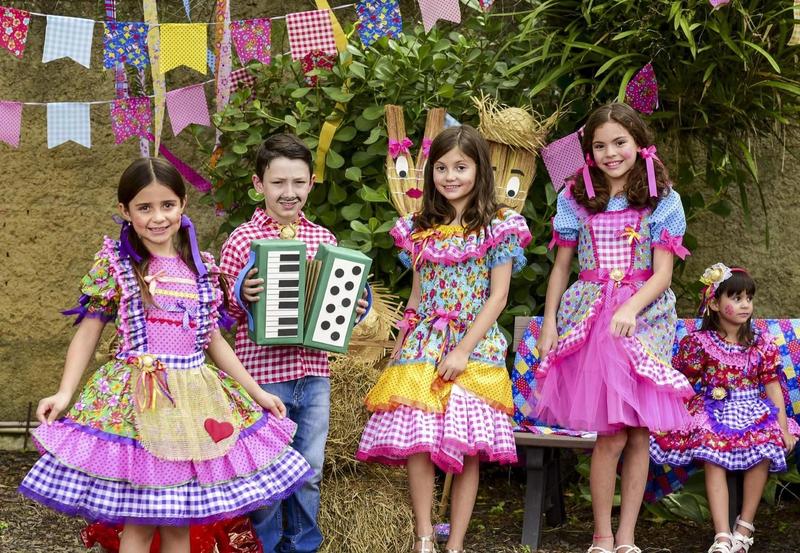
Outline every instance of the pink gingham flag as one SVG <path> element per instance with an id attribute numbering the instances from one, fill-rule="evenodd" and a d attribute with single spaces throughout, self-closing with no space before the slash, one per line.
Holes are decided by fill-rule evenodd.
<path id="1" fill-rule="evenodd" d="M 190 124 L 198 124 L 206 126 L 211 126 L 209 112 L 206 97 L 202 83 L 182 88 L 167 92 L 166 97 L 166 105 L 173 130 L 174 135 L 177 135 Z"/>
<path id="2" fill-rule="evenodd" d="M 558 192 L 565 184 L 566 179 L 574 175 L 584 164 L 584 159 L 579 134 L 578 132 L 574 132 L 550 143 L 541 150 L 541 155 L 544 162 L 554 188 Z"/>
<path id="3" fill-rule="evenodd" d="M 422 17 L 424 29 L 427 33 L 435 26 L 436 22 L 440 19 L 457 23 L 461 23 L 461 16 L 459 0 L 418 0 Z"/>
<path id="4" fill-rule="evenodd" d="M 317 10 L 297 13 L 287 14 L 286 21 L 291 53 L 294 60 L 303 59 L 305 55 L 314 50 L 318 50 L 334 56 L 337 52 L 329 10 Z"/>
<path id="5" fill-rule="evenodd" d="M 0 101 L 0 141 L 4 142 L 15 148 L 19 146 L 20 135 L 21 131 L 22 113 L 23 103 L 15 102 Z"/>

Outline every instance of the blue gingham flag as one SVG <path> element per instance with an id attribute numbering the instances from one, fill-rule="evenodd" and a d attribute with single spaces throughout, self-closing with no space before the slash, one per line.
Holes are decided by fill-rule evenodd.
<path id="1" fill-rule="evenodd" d="M 42 63 L 65 57 L 69 57 L 88 68 L 90 64 L 91 48 L 93 33 L 94 21 L 86 19 L 48 15 Z"/>
<path id="2" fill-rule="evenodd" d="M 90 105 L 86 103 L 47 103 L 47 138 L 48 148 L 53 148 L 71 140 L 87 148 L 91 148 L 90 111 Z"/>

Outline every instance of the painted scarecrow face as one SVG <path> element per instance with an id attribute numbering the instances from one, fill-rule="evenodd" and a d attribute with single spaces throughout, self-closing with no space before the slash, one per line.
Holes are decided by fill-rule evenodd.
<path id="1" fill-rule="evenodd" d="M 521 148 L 516 148 L 496 142 L 490 141 L 490 155 L 495 178 L 495 188 L 497 201 L 519 212 L 523 209 L 529 189 L 535 176 L 536 161 L 535 154 Z"/>

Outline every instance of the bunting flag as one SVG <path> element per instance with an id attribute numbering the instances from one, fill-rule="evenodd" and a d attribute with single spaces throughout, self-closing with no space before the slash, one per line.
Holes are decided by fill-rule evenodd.
<path id="1" fill-rule="evenodd" d="M 715 9 L 728 4 L 730 3 L 730 0 L 709 0 L 711 5 Z"/>
<path id="2" fill-rule="evenodd" d="M 221 113 L 229 102 L 230 96 L 230 75 L 232 66 L 230 5 L 228 0 L 216 0 L 215 9 L 216 32 L 214 45 L 216 58 L 216 112 Z M 217 128 L 215 141 L 219 142 L 221 131 Z"/>
<path id="3" fill-rule="evenodd" d="M 182 65 L 194 69 L 203 74 L 207 73 L 206 61 L 207 37 L 208 25 L 199 23 L 170 23 L 161 25 L 160 33 L 161 49 L 161 65 L 160 70 L 164 74 L 173 69 Z"/>
<path id="4" fill-rule="evenodd" d="M 626 87 L 626 103 L 638 111 L 647 115 L 651 115 L 658 106 L 658 85 L 654 71 L 651 63 L 647 63 L 628 83 Z"/>
<path id="5" fill-rule="evenodd" d="M 176 136 L 185 128 L 190 124 L 198 124 L 206 126 L 211 126 L 210 117 L 203 83 L 170 91 L 166 95 L 166 105 L 174 135 Z"/>
<path id="6" fill-rule="evenodd" d="M 87 148 L 91 148 L 90 111 L 90 105 L 86 103 L 47 103 L 47 145 L 51 149 L 69 141 L 75 142 Z"/>
<path id="7" fill-rule="evenodd" d="M 12 102 L 0 101 L 0 141 L 4 142 L 17 149 L 19 145 L 21 130 L 22 114 L 23 104 L 18 102 Z"/>
<path id="8" fill-rule="evenodd" d="M 402 20 L 398 0 L 361 0 L 356 4 L 356 9 L 359 20 L 358 29 L 359 35 L 364 46 L 368 47 L 384 36 L 395 38 L 399 36 L 402 31 Z"/>
<path id="9" fill-rule="evenodd" d="M 312 50 L 305 55 L 301 61 L 304 73 L 306 73 L 305 81 L 307 85 L 312 87 L 317 85 L 317 81 L 318 79 L 316 75 L 308 75 L 309 72 L 317 68 L 330 69 L 333 67 L 335 59 L 334 55 L 328 54 L 319 50 Z"/>
<path id="10" fill-rule="evenodd" d="M 119 22 L 109 21 L 104 24 L 104 53 L 103 62 L 106 69 L 114 68 L 118 64 L 127 64 L 140 69 L 149 65 L 146 41 L 149 27 L 143 22 Z"/>
<path id="11" fill-rule="evenodd" d="M 494 0 L 479 0 L 480 7 L 481 7 L 484 12 L 488 12 L 494 4 Z"/>
<path id="12" fill-rule="evenodd" d="M 565 184 L 566 179 L 573 176 L 584 164 L 584 159 L 579 134 L 577 131 L 550 143 L 541 150 L 541 156 L 552 182 L 553 186 L 556 191 L 560 190 Z"/>
<path id="13" fill-rule="evenodd" d="M 788 45 L 792 46 L 800 44 L 800 0 L 794 0 L 793 15 L 794 25 L 792 34 L 788 42 Z"/>
<path id="14" fill-rule="evenodd" d="M 30 21 L 30 13 L 26 11 L 13 8 L 0 7 L 0 47 L 5 48 L 18 58 L 22 58 L 25 49 Z"/>
<path id="15" fill-rule="evenodd" d="M 310 51 L 317 50 L 329 54 L 337 54 L 337 49 L 330 16 L 328 10 L 315 10 L 304 12 L 287 14 L 286 23 L 291 53 L 294 60 L 302 60 Z"/>
<path id="16" fill-rule="evenodd" d="M 150 122 L 152 117 L 151 100 L 147 97 L 129 97 L 116 100 L 111 104 L 110 110 L 112 131 L 115 137 L 115 143 L 119 144 L 125 141 L 131 137 L 145 137 L 151 133 L 150 128 Z"/>
<path id="17" fill-rule="evenodd" d="M 43 63 L 64 57 L 68 57 L 88 68 L 90 67 L 91 46 L 95 21 L 87 19 L 47 15 L 47 19 L 43 58 Z"/>
<path id="18" fill-rule="evenodd" d="M 165 106 L 165 100 L 166 88 L 164 75 L 160 68 L 161 61 L 160 46 L 160 30 L 158 26 L 158 20 L 156 0 L 143 0 L 143 10 L 145 21 L 149 25 L 149 30 L 147 38 L 154 94 L 154 146 L 155 152 L 159 151 Z"/>
<path id="19" fill-rule="evenodd" d="M 440 19 L 457 23 L 461 23 L 461 16 L 459 0 L 418 0 L 423 22 L 425 32 L 428 32 L 435 26 L 436 22 Z"/>
<path id="20" fill-rule="evenodd" d="M 242 65 L 253 59 L 265 64 L 269 64 L 271 60 L 271 23 L 270 19 L 250 19 L 252 20 L 236 21 L 232 22 L 231 27 L 231 35 L 239 58 Z"/>
<path id="21" fill-rule="evenodd" d="M 239 68 L 239 69 L 232 71 L 230 75 L 230 92 L 233 93 L 243 88 L 248 88 L 252 89 L 256 82 L 255 78 L 247 72 L 246 68 Z"/>

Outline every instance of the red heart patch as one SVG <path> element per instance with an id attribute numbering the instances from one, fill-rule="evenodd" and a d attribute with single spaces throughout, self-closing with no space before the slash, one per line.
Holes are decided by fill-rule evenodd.
<path id="1" fill-rule="evenodd" d="M 204 423 L 204 428 L 215 443 L 217 443 L 232 435 L 234 430 L 233 425 L 228 422 L 220 422 L 211 418 L 207 418 Z"/>

